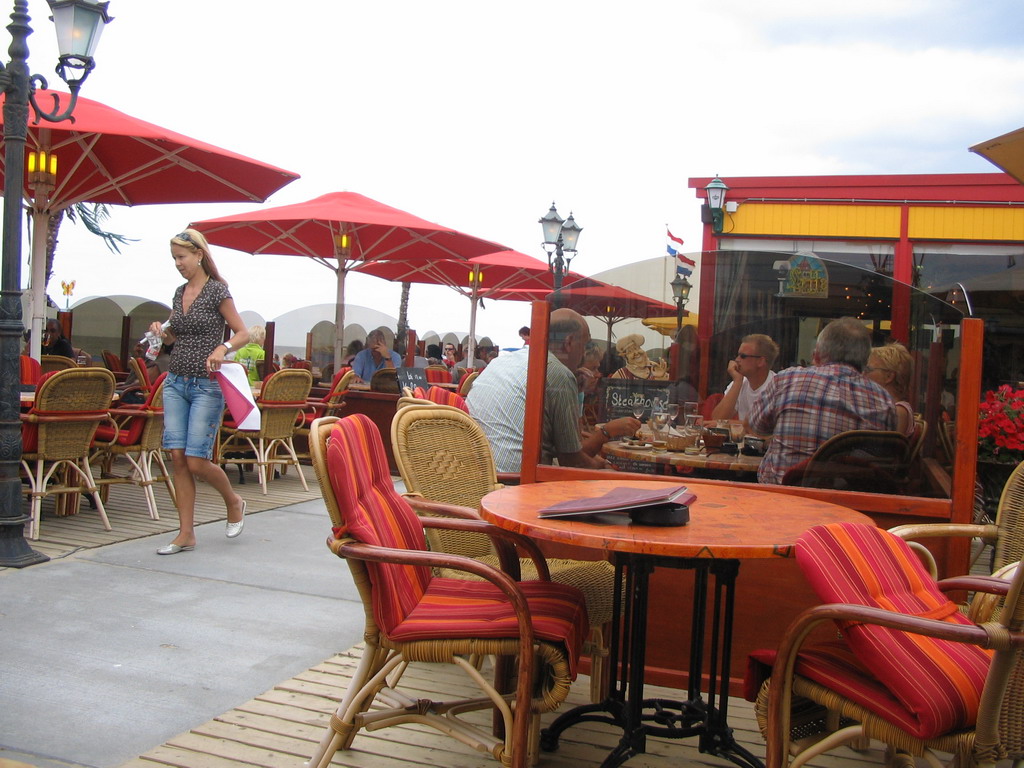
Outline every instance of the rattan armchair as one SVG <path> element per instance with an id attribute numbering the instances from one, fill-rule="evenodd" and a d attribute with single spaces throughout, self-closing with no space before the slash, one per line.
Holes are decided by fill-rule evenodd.
<path id="1" fill-rule="evenodd" d="M 264 380 L 260 394 L 256 401 L 261 413 L 261 421 L 259 430 L 241 430 L 233 421 L 225 420 L 221 430 L 221 438 L 216 460 L 220 464 L 230 463 L 256 465 L 263 494 L 267 494 L 267 483 L 275 467 L 285 468 L 289 465 L 294 465 L 304 489 L 309 490 L 294 445 L 294 436 L 302 421 L 312 383 L 312 373 L 306 369 L 287 368 L 276 372 Z M 282 449 L 286 456 L 278 455 Z"/>
<path id="2" fill-rule="evenodd" d="M 913 765 L 912 756 L 926 756 L 931 765 L 942 765 L 939 753 L 952 753 L 954 766 L 991 766 L 1001 759 L 1024 760 L 1024 605 L 1024 569 L 1016 569 L 1011 581 L 982 577 L 963 577 L 937 585 L 902 540 L 870 525 L 839 524 L 812 528 L 797 543 L 797 560 L 824 604 L 804 611 L 789 627 L 776 654 L 754 653 L 753 659 L 772 664 L 770 681 L 761 686 L 755 709 L 767 743 L 766 768 L 799 765 L 839 745 L 874 738 L 886 745 L 887 765 Z M 943 594 L 942 589 L 967 589 L 1006 595 L 1000 620 L 978 625 L 963 616 Z M 843 639 L 829 642 L 807 642 L 819 625 L 836 624 Z M 841 718 L 842 727 L 834 731 L 828 714 Z"/>
<path id="3" fill-rule="evenodd" d="M 110 420 L 109 411 L 116 381 L 111 372 L 100 368 L 81 368 L 77 367 L 44 374 L 37 387 L 33 407 L 22 415 L 22 447 L 21 466 L 30 482 L 26 490 L 32 501 L 28 537 L 35 540 L 39 536 L 42 502 L 48 496 L 87 493 L 91 495 L 105 530 L 111 529 L 89 462 L 90 447 L 97 428 L 102 422 Z"/>
<path id="4" fill-rule="evenodd" d="M 40 364 L 41 374 L 45 374 L 50 372 L 69 369 L 74 369 L 79 367 L 77 363 L 74 359 L 65 356 L 57 355 L 41 355 L 40 360 Z"/>
<path id="5" fill-rule="evenodd" d="M 369 381 L 370 391 L 393 394 L 400 394 L 400 389 L 397 377 L 397 369 L 393 368 L 383 368 L 374 372 Z"/>
<path id="6" fill-rule="evenodd" d="M 837 434 L 818 447 L 812 456 L 786 471 L 781 484 L 837 490 L 863 491 L 898 494 L 906 491 L 910 481 L 909 462 L 911 444 L 899 431 L 851 430 Z"/>
<path id="7" fill-rule="evenodd" d="M 363 656 L 318 748 L 308 763 L 309 768 L 327 768 L 337 750 L 349 748 L 360 728 L 380 728 L 405 722 L 429 726 L 514 768 L 529 766 L 540 714 L 555 708 L 567 697 L 587 623 L 586 608 L 579 590 L 548 581 L 543 557 L 532 540 L 498 529 L 478 519 L 421 518 L 393 488 L 379 430 L 364 414 L 339 419 L 328 417 L 313 422 L 311 437 L 313 463 L 334 530 L 327 543 L 333 552 L 347 561 L 364 606 L 365 620 Z M 540 580 L 517 583 L 510 575 L 467 557 L 428 551 L 423 533 L 424 526 L 495 536 L 507 567 L 515 567 L 514 544 L 535 557 Z M 409 665 L 452 663 L 467 676 L 467 699 L 440 701 L 426 693 L 418 683 L 406 693 L 402 677 Z M 514 694 L 501 677 L 492 685 L 469 659 L 487 654 L 518 662 Z M 501 725 L 499 737 L 485 729 L 491 724 L 462 716 L 489 709 Z M 473 574 L 482 580 L 473 582 L 436 576 L 435 570 L 442 567 Z M 423 763 L 433 764 L 437 757 L 424 747 Z"/>
<path id="8" fill-rule="evenodd" d="M 457 408 L 435 404 L 415 405 L 399 408 L 392 422 L 391 437 L 396 462 L 408 492 L 419 495 L 431 501 L 460 506 L 476 517 L 483 496 L 500 487 L 489 444 L 480 426 L 465 412 Z M 591 699 L 596 702 L 603 700 L 607 692 L 609 651 L 605 628 L 612 618 L 614 591 L 614 567 L 607 561 L 548 559 L 552 581 L 571 585 L 581 590 L 585 596 L 591 628 L 584 650 L 591 656 Z M 430 548 L 474 558 L 493 566 L 497 566 L 498 556 L 486 538 L 474 534 L 439 530 L 427 532 Z M 523 579 L 533 578 L 535 573 L 530 562 L 525 560 L 520 564 Z"/>
<path id="9" fill-rule="evenodd" d="M 132 484 L 142 487 L 151 519 L 160 519 L 153 486 L 154 482 L 163 481 L 173 503 L 177 503 L 172 477 L 167 469 L 162 452 L 163 420 L 162 392 L 166 374 L 162 374 L 152 388 L 145 403 L 129 408 L 113 408 L 110 413 L 116 423 L 116 428 L 109 424 L 101 424 L 96 431 L 91 461 L 100 463 L 101 473 L 97 482 L 101 489 L 101 498 L 106 502 L 111 484 Z M 125 457 L 131 466 L 131 472 L 127 475 L 116 475 L 112 472 L 114 460 L 118 457 Z M 153 475 L 154 462 L 159 469 L 159 474 Z"/>

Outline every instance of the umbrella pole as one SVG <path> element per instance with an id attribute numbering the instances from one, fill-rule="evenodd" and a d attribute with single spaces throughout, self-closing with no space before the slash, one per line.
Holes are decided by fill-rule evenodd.
<path id="1" fill-rule="evenodd" d="M 467 352 L 468 367 L 474 367 L 476 348 L 475 333 L 478 297 L 477 281 L 474 281 L 471 297 L 471 311 L 469 331 L 469 338 Z"/>
<path id="2" fill-rule="evenodd" d="M 336 331 L 334 349 L 334 371 L 339 370 L 343 358 L 344 350 L 345 290 L 345 283 L 347 271 L 344 267 L 339 266 L 337 273 L 336 311 L 335 315 Z"/>
<path id="3" fill-rule="evenodd" d="M 41 359 L 41 346 L 42 332 L 45 322 L 46 245 L 46 236 L 49 214 L 32 209 L 31 280 L 31 317 L 30 324 L 31 356 L 37 360 Z"/>

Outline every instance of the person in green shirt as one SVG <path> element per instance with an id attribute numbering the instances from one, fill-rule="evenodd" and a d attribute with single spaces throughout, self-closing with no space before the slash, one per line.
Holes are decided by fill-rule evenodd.
<path id="1" fill-rule="evenodd" d="M 265 326 L 255 325 L 248 329 L 249 333 L 249 342 L 237 351 L 233 360 L 242 364 L 247 370 L 248 379 L 255 384 L 262 381 L 261 373 L 259 365 L 265 358 L 265 352 L 262 346 L 266 336 Z"/>

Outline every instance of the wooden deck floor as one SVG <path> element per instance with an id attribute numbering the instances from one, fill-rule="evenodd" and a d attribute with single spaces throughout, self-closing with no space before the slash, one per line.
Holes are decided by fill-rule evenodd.
<path id="1" fill-rule="evenodd" d="M 328 726 L 328 721 L 346 687 L 360 655 L 359 646 L 326 661 L 194 729 L 184 733 L 124 764 L 121 768 L 158 768 L 165 765 L 181 768 L 222 768 L 240 764 L 273 768 L 295 768 L 308 759 Z M 332 764 L 341 768 L 398 768 L 406 766 L 444 766 L 448 768 L 487 768 L 500 763 L 428 728 L 405 724 L 372 732 L 361 731 L 355 738 L 352 749 L 336 753 Z M 541 754 L 539 765 L 546 768 L 597 767 L 617 742 L 619 733 L 604 724 L 583 723 L 564 732 L 558 752 Z M 648 740 L 648 752 L 627 762 L 628 768 L 666 768 L 684 765 L 727 766 L 727 760 L 700 754 L 689 740 L 672 741 L 654 738 Z M 431 695 L 462 690 L 461 676 L 449 665 L 411 667 L 406 676 L 406 684 L 413 682 Z M 730 720 L 739 741 L 761 758 L 764 747 L 749 703 L 734 699 L 730 701 Z M 882 763 L 880 749 L 861 753 L 843 748 L 812 763 L 819 768 L 851 768 Z M 582 675 L 575 683 L 566 706 L 586 703 L 590 681 Z M 678 697 L 680 692 L 651 686 L 646 690 L 650 696 Z M 557 716 L 558 712 L 545 715 L 545 723 Z"/>

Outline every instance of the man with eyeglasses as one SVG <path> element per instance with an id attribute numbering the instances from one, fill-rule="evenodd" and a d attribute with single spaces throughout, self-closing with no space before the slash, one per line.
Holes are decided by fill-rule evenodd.
<path id="1" fill-rule="evenodd" d="M 776 375 L 772 368 L 779 352 L 779 346 L 766 334 L 752 334 L 744 337 L 739 347 L 737 356 L 728 364 L 727 371 L 732 380 L 726 389 L 723 398 L 712 411 L 712 419 L 739 419 L 746 422 L 754 402 L 767 384 Z"/>

